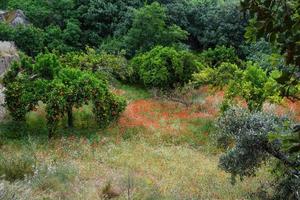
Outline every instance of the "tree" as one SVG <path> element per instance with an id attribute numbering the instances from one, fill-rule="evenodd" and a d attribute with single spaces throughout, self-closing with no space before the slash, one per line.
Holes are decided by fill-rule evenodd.
<path id="1" fill-rule="evenodd" d="M 214 49 L 210 48 L 202 52 L 200 55 L 204 62 L 211 67 L 216 67 L 220 64 L 224 62 L 233 63 L 239 65 L 241 64 L 241 60 L 238 57 L 236 53 L 236 50 L 232 47 L 228 48 L 224 46 L 216 46 Z"/>
<path id="2" fill-rule="evenodd" d="M 8 0 L 0 0 L 0 10 L 6 10 L 8 5 Z"/>
<path id="3" fill-rule="evenodd" d="M 4 86 L 6 87 L 5 96 L 5 100 L 7 107 L 15 121 L 24 121 L 26 113 L 35 110 L 39 101 L 46 103 L 46 115 L 49 134 L 51 138 L 58 126 L 59 119 L 67 114 L 69 127 L 73 127 L 73 107 L 78 108 L 85 104 L 93 103 L 93 108 L 96 119 L 101 127 L 105 127 L 113 120 L 117 119 L 120 113 L 124 110 L 126 103 L 122 98 L 118 97 L 110 92 L 106 83 L 91 72 L 65 66 L 61 64 L 57 56 L 51 53 L 39 54 L 35 59 L 35 63 L 31 58 L 26 57 L 22 59 L 20 63 L 15 63 L 4 77 Z"/>
<path id="4" fill-rule="evenodd" d="M 218 88 L 225 89 L 225 98 L 223 103 L 222 110 L 228 109 L 230 105 L 236 103 L 237 98 L 245 100 L 250 111 L 261 111 L 263 107 L 263 104 L 267 101 L 274 103 L 280 103 L 282 99 L 280 95 L 280 89 L 281 85 L 276 82 L 276 78 L 281 77 L 281 72 L 277 70 L 274 70 L 268 73 L 255 63 L 247 62 L 246 66 L 244 71 L 243 68 L 231 63 L 224 62 L 219 65 L 215 67 L 206 66 L 200 70 L 200 72 L 193 74 L 193 83 L 197 86 L 205 85 L 209 85 Z"/>
<path id="5" fill-rule="evenodd" d="M 149 50 L 157 45 L 164 45 L 169 46 L 180 42 L 186 39 L 188 34 L 186 31 L 184 31 L 179 27 L 175 25 L 169 26 L 166 23 L 167 17 L 165 8 L 156 2 L 149 5 L 147 5 L 135 11 L 132 26 L 129 30 L 125 37 L 125 44 L 128 48 L 128 54 L 131 56 L 139 52 L 144 52 Z"/>
<path id="6" fill-rule="evenodd" d="M 244 71 L 242 70 L 237 70 L 234 78 L 229 83 L 228 88 L 225 95 L 225 106 L 228 101 L 232 101 L 236 97 L 240 97 L 245 100 L 250 111 L 261 111 L 264 103 L 268 100 L 271 102 L 279 103 L 281 100 L 279 86 L 275 79 L 279 77 L 282 74 L 278 71 L 274 71 L 268 76 L 266 72 L 257 65 L 248 62 L 247 67 Z"/>
<path id="7" fill-rule="evenodd" d="M 299 39 L 300 35 L 299 31 L 300 9 L 300 2 L 297 0 L 277 0 L 273 1 L 251 0 L 242 0 L 242 7 L 252 15 L 252 19 L 245 35 L 249 40 L 256 40 L 256 38 L 265 37 L 272 43 L 277 45 L 285 56 L 287 66 L 282 75 L 277 81 L 285 85 L 282 91 L 282 96 L 293 97 L 299 98 L 297 96 L 299 92 L 299 76 L 298 74 L 300 70 L 300 48 Z M 297 66 L 296 68 L 290 67 L 287 65 L 293 65 Z"/>
<path id="8" fill-rule="evenodd" d="M 276 159 L 278 164 L 273 167 L 276 175 L 277 176 L 274 182 L 275 188 L 275 196 L 271 199 L 299 199 L 300 181 L 300 171 L 299 148 L 300 144 L 299 140 L 300 136 L 299 127 L 295 127 L 294 132 L 291 128 L 292 124 L 293 123 L 284 117 L 279 117 L 273 114 L 261 112 L 261 111 L 250 112 L 247 110 L 240 108 L 232 108 L 228 110 L 219 118 L 218 123 L 219 136 L 224 143 L 226 141 L 223 139 L 230 140 L 231 147 L 226 147 L 229 149 L 220 158 L 219 165 L 224 171 L 231 173 L 233 183 L 235 183 L 235 178 L 239 176 L 242 181 L 244 177 L 255 176 L 257 169 L 261 167 L 267 160 Z"/>
<path id="9" fill-rule="evenodd" d="M 263 1 L 243 0 L 242 5 L 245 10 L 249 10 L 250 13 L 253 18 L 251 21 L 250 25 L 247 29 L 247 35 L 248 39 L 253 39 L 265 36 L 272 42 L 276 42 L 282 50 L 286 55 L 287 64 L 295 64 L 300 67 L 300 52 L 299 35 L 298 30 L 299 26 L 300 2 L 296 0 L 272 1 Z"/>
<path id="10" fill-rule="evenodd" d="M 245 17 L 240 10 L 238 3 L 234 0 L 220 1 L 200 1 L 178 0 L 172 1 L 165 4 L 170 22 L 176 24 L 189 33 L 188 43 L 193 49 L 200 50 L 211 48 L 213 48 L 218 45 L 232 46 L 238 48 L 244 41 L 244 34 L 248 19 L 246 14 Z"/>
<path id="11" fill-rule="evenodd" d="M 95 73 L 96 75 L 100 76 L 109 81 L 113 81 L 116 79 L 122 81 L 127 81 L 132 71 L 128 67 L 128 62 L 126 58 L 121 54 L 117 55 L 109 54 L 105 52 L 97 52 L 93 49 L 87 47 L 86 52 L 70 52 L 65 55 L 61 56 L 61 62 L 70 67 L 74 68 L 78 68 Z"/>
<path id="12" fill-rule="evenodd" d="M 176 85 L 182 85 L 190 80 L 193 73 L 198 72 L 202 64 L 196 60 L 198 59 L 191 53 L 186 51 L 178 51 L 174 48 L 170 47 L 157 46 L 150 51 L 140 55 L 138 55 L 131 60 L 130 66 L 134 72 L 134 77 L 147 87 L 157 87 L 165 89 L 172 88 Z"/>
<path id="13" fill-rule="evenodd" d="M 44 34 L 43 30 L 35 27 L 31 25 L 27 26 L 23 25 L 19 25 L 15 28 L 14 28 L 9 25 L 4 23 L 0 23 L 0 32 L 1 40 L 14 41 L 17 47 L 22 51 L 31 56 L 36 56 L 39 52 L 43 51 L 44 45 Z"/>

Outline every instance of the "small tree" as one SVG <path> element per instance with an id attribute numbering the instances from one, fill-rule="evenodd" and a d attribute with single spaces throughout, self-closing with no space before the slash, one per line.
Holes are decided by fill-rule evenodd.
<path id="1" fill-rule="evenodd" d="M 15 63 L 9 72 L 5 75 L 4 80 L 6 100 L 6 104 L 14 120 L 25 120 L 26 113 L 35 109 L 40 101 L 46 104 L 47 121 L 49 133 L 49 137 L 52 137 L 58 125 L 59 119 L 66 115 L 68 116 L 68 123 L 69 127 L 73 127 L 73 107 L 78 108 L 85 104 L 93 102 L 95 115 L 101 127 L 108 125 L 110 121 L 116 119 L 125 107 L 125 101 L 109 92 L 106 82 L 95 76 L 92 72 L 82 71 L 79 69 L 71 68 L 61 65 L 56 55 L 49 53 L 36 56 L 35 63 L 29 58 L 23 58 L 20 63 Z"/>
<path id="2" fill-rule="evenodd" d="M 135 73 L 135 77 L 143 84 L 148 87 L 171 88 L 175 86 L 175 84 L 183 85 L 183 84 L 188 82 L 191 78 L 193 73 L 198 72 L 202 65 L 192 53 L 185 51 L 178 51 L 174 48 L 168 47 L 157 46 L 150 51 L 143 54 L 137 56 L 132 59 L 130 66 Z"/>
<path id="3" fill-rule="evenodd" d="M 279 77 L 282 74 L 278 71 L 273 71 L 269 77 L 265 71 L 255 64 L 249 63 L 245 71 L 240 70 L 236 71 L 235 78 L 230 81 L 227 89 L 225 98 L 226 98 L 225 102 L 230 100 L 231 101 L 236 97 L 242 97 L 246 102 L 250 111 L 258 111 L 262 109 L 263 103 L 267 101 L 275 102 L 279 103 L 281 99 L 280 95 L 279 86 L 275 79 Z"/>
<path id="4" fill-rule="evenodd" d="M 300 183 L 300 162 L 299 151 L 300 143 L 299 141 L 300 137 L 299 126 L 294 129 L 294 133 L 291 128 L 292 122 L 284 117 L 279 117 L 273 114 L 261 112 L 253 112 L 240 108 L 232 108 L 228 110 L 219 118 L 218 123 L 219 137 L 224 139 L 231 140 L 231 142 L 234 146 L 228 149 L 220 158 L 219 165 L 222 169 L 231 174 L 233 183 L 235 183 L 235 178 L 239 176 L 242 181 L 244 177 L 248 177 L 255 176 L 257 171 L 267 160 L 276 159 L 279 164 L 274 166 L 274 171 L 276 175 L 275 184 L 275 199 L 299 199 Z"/>
<path id="5" fill-rule="evenodd" d="M 275 79 L 281 75 L 281 72 L 277 71 L 272 71 L 270 75 L 256 64 L 249 62 L 245 70 L 243 70 L 234 64 L 228 63 L 223 63 L 216 67 L 206 67 L 201 70 L 197 73 L 193 74 L 194 84 L 198 85 L 210 85 L 214 87 L 221 88 L 226 88 L 225 97 L 223 104 L 223 110 L 226 110 L 230 104 L 232 104 L 237 98 L 241 98 L 245 100 L 250 111 L 261 110 L 264 104 L 267 100 L 271 102 L 278 103 L 281 101 L 280 90 L 281 85 L 277 83 Z"/>

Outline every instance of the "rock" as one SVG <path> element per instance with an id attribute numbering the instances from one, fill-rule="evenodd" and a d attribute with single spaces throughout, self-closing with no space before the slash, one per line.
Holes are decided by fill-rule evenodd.
<path id="1" fill-rule="evenodd" d="M 3 92 L 4 90 L 3 86 L 0 84 L 0 121 L 2 121 L 5 117 L 7 112 L 3 104 L 5 103 L 5 97 Z"/>
<path id="2" fill-rule="evenodd" d="M 22 10 L 15 10 L 13 11 L 0 11 L 0 22 L 3 21 L 10 24 L 10 25 L 15 26 L 22 24 L 20 25 L 25 25 L 29 24 L 29 22 L 26 17 Z"/>
<path id="3" fill-rule="evenodd" d="M 0 77 L 4 74 L 10 65 L 14 60 L 18 60 L 19 57 L 17 53 L 17 50 L 13 42 L 1 41 L 0 42 Z"/>
<path id="4" fill-rule="evenodd" d="M 6 72 L 10 65 L 14 60 L 18 60 L 19 58 L 16 47 L 15 46 L 13 42 L 1 41 L 0 42 L 0 78 Z M 4 87 L 0 84 L 0 121 L 1 121 L 5 118 L 6 114 L 6 110 L 3 104 L 5 103 L 5 97 L 3 91 L 4 91 Z"/>

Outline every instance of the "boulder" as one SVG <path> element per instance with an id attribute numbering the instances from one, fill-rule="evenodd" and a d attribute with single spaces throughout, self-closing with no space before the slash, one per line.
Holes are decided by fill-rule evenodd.
<path id="1" fill-rule="evenodd" d="M 10 24 L 10 25 L 15 26 L 22 24 L 20 25 L 25 25 L 29 24 L 29 23 L 25 15 L 22 10 L 15 10 L 13 11 L 0 11 L 0 22 L 3 21 Z"/>
<path id="2" fill-rule="evenodd" d="M 0 78 L 6 72 L 10 65 L 14 60 L 18 60 L 19 58 L 16 47 L 15 46 L 13 42 L 1 41 L 0 42 Z M 3 104 L 5 103 L 5 98 L 4 93 L 3 93 L 5 88 L 0 84 L 0 121 L 1 121 L 5 118 L 6 114 L 6 110 Z"/>
<path id="3" fill-rule="evenodd" d="M 12 62 L 13 61 L 18 59 L 19 57 L 17 53 L 17 50 L 13 42 L 1 41 L 0 42 L 0 76 L 2 76 L 8 68 Z"/>

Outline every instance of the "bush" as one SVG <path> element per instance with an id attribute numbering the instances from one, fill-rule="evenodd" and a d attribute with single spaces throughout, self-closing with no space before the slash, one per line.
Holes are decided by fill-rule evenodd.
<path id="1" fill-rule="evenodd" d="M 236 64 L 240 64 L 241 62 L 235 52 L 235 49 L 231 47 L 229 48 L 228 48 L 224 46 L 218 46 L 214 49 L 210 48 L 207 50 L 202 52 L 200 55 L 204 62 L 211 67 L 216 67 L 220 64 L 224 62 L 226 62 Z"/>
<path id="2" fill-rule="evenodd" d="M 261 110 L 264 102 L 268 100 L 272 102 L 279 103 L 282 99 L 280 93 L 280 89 L 279 85 L 276 80 L 277 78 L 281 76 L 281 72 L 277 71 L 273 71 L 269 77 L 266 72 L 257 65 L 251 63 L 247 63 L 247 67 L 245 71 L 240 70 L 235 74 L 235 79 L 231 80 L 225 95 L 226 101 L 232 101 L 236 97 L 242 97 L 246 101 L 248 108 L 252 111 L 257 110 Z"/>
<path id="3" fill-rule="evenodd" d="M 135 57 L 131 60 L 130 66 L 133 70 L 135 74 L 133 76 L 134 79 L 139 81 L 147 87 L 172 88 L 177 84 L 182 85 L 188 82 L 191 78 L 193 73 L 197 72 L 201 68 L 201 64 L 194 55 L 186 51 L 178 51 L 174 48 L 168 47 L 157 46 L 150 51 Z"/>
<path id="4" fill-rule="evenodd" d="M 86 70 L 94 72 L 98 72 L 102 74 L 102 77 L 106 77 L 106 79 L 111 80 L 116 79 L 122 81 L 127 80 L 131 73 L 128 68 L 128 64 L 126 58 L 121 54 L 115 55 L 104 52 L 97 53 L 94 49 L 86 48 L 86 53 L 82 53 L 78 52 L 69 53 L 61 57 L 62 63 L 70 67 L 75 68 L 79 68 L 82 70 Z"/>
<path id="5" fill-rule="evenodd" d="M 2 177 L 6 180 L 10 181 L 14 181 L 23 179 L 28 175 L 33 175 L 34 171 L 35 163 L 35 158 L 31 155 L 29 155 L 24 153 L 20 154 L 21 153 L 15 154 L 5 154 L 1 153 L 0 156 L 0 177 Z"/>
<path id="6" fill-rule="evenodd" d="M 193 81 L 196 86 L 206 85 L 210 85 L 214 87 L 221 88 L 222 88 L 227 85 L 228 85 L 231 80 L 235 79 L 235 75 L 239 69 L 237 65 L 235 64 L 228 63 L 224 62 L 225 63 L 221 63 L 217 68 L 206 67 L 203 69 L 198 73 L 193 74 Z"/>

